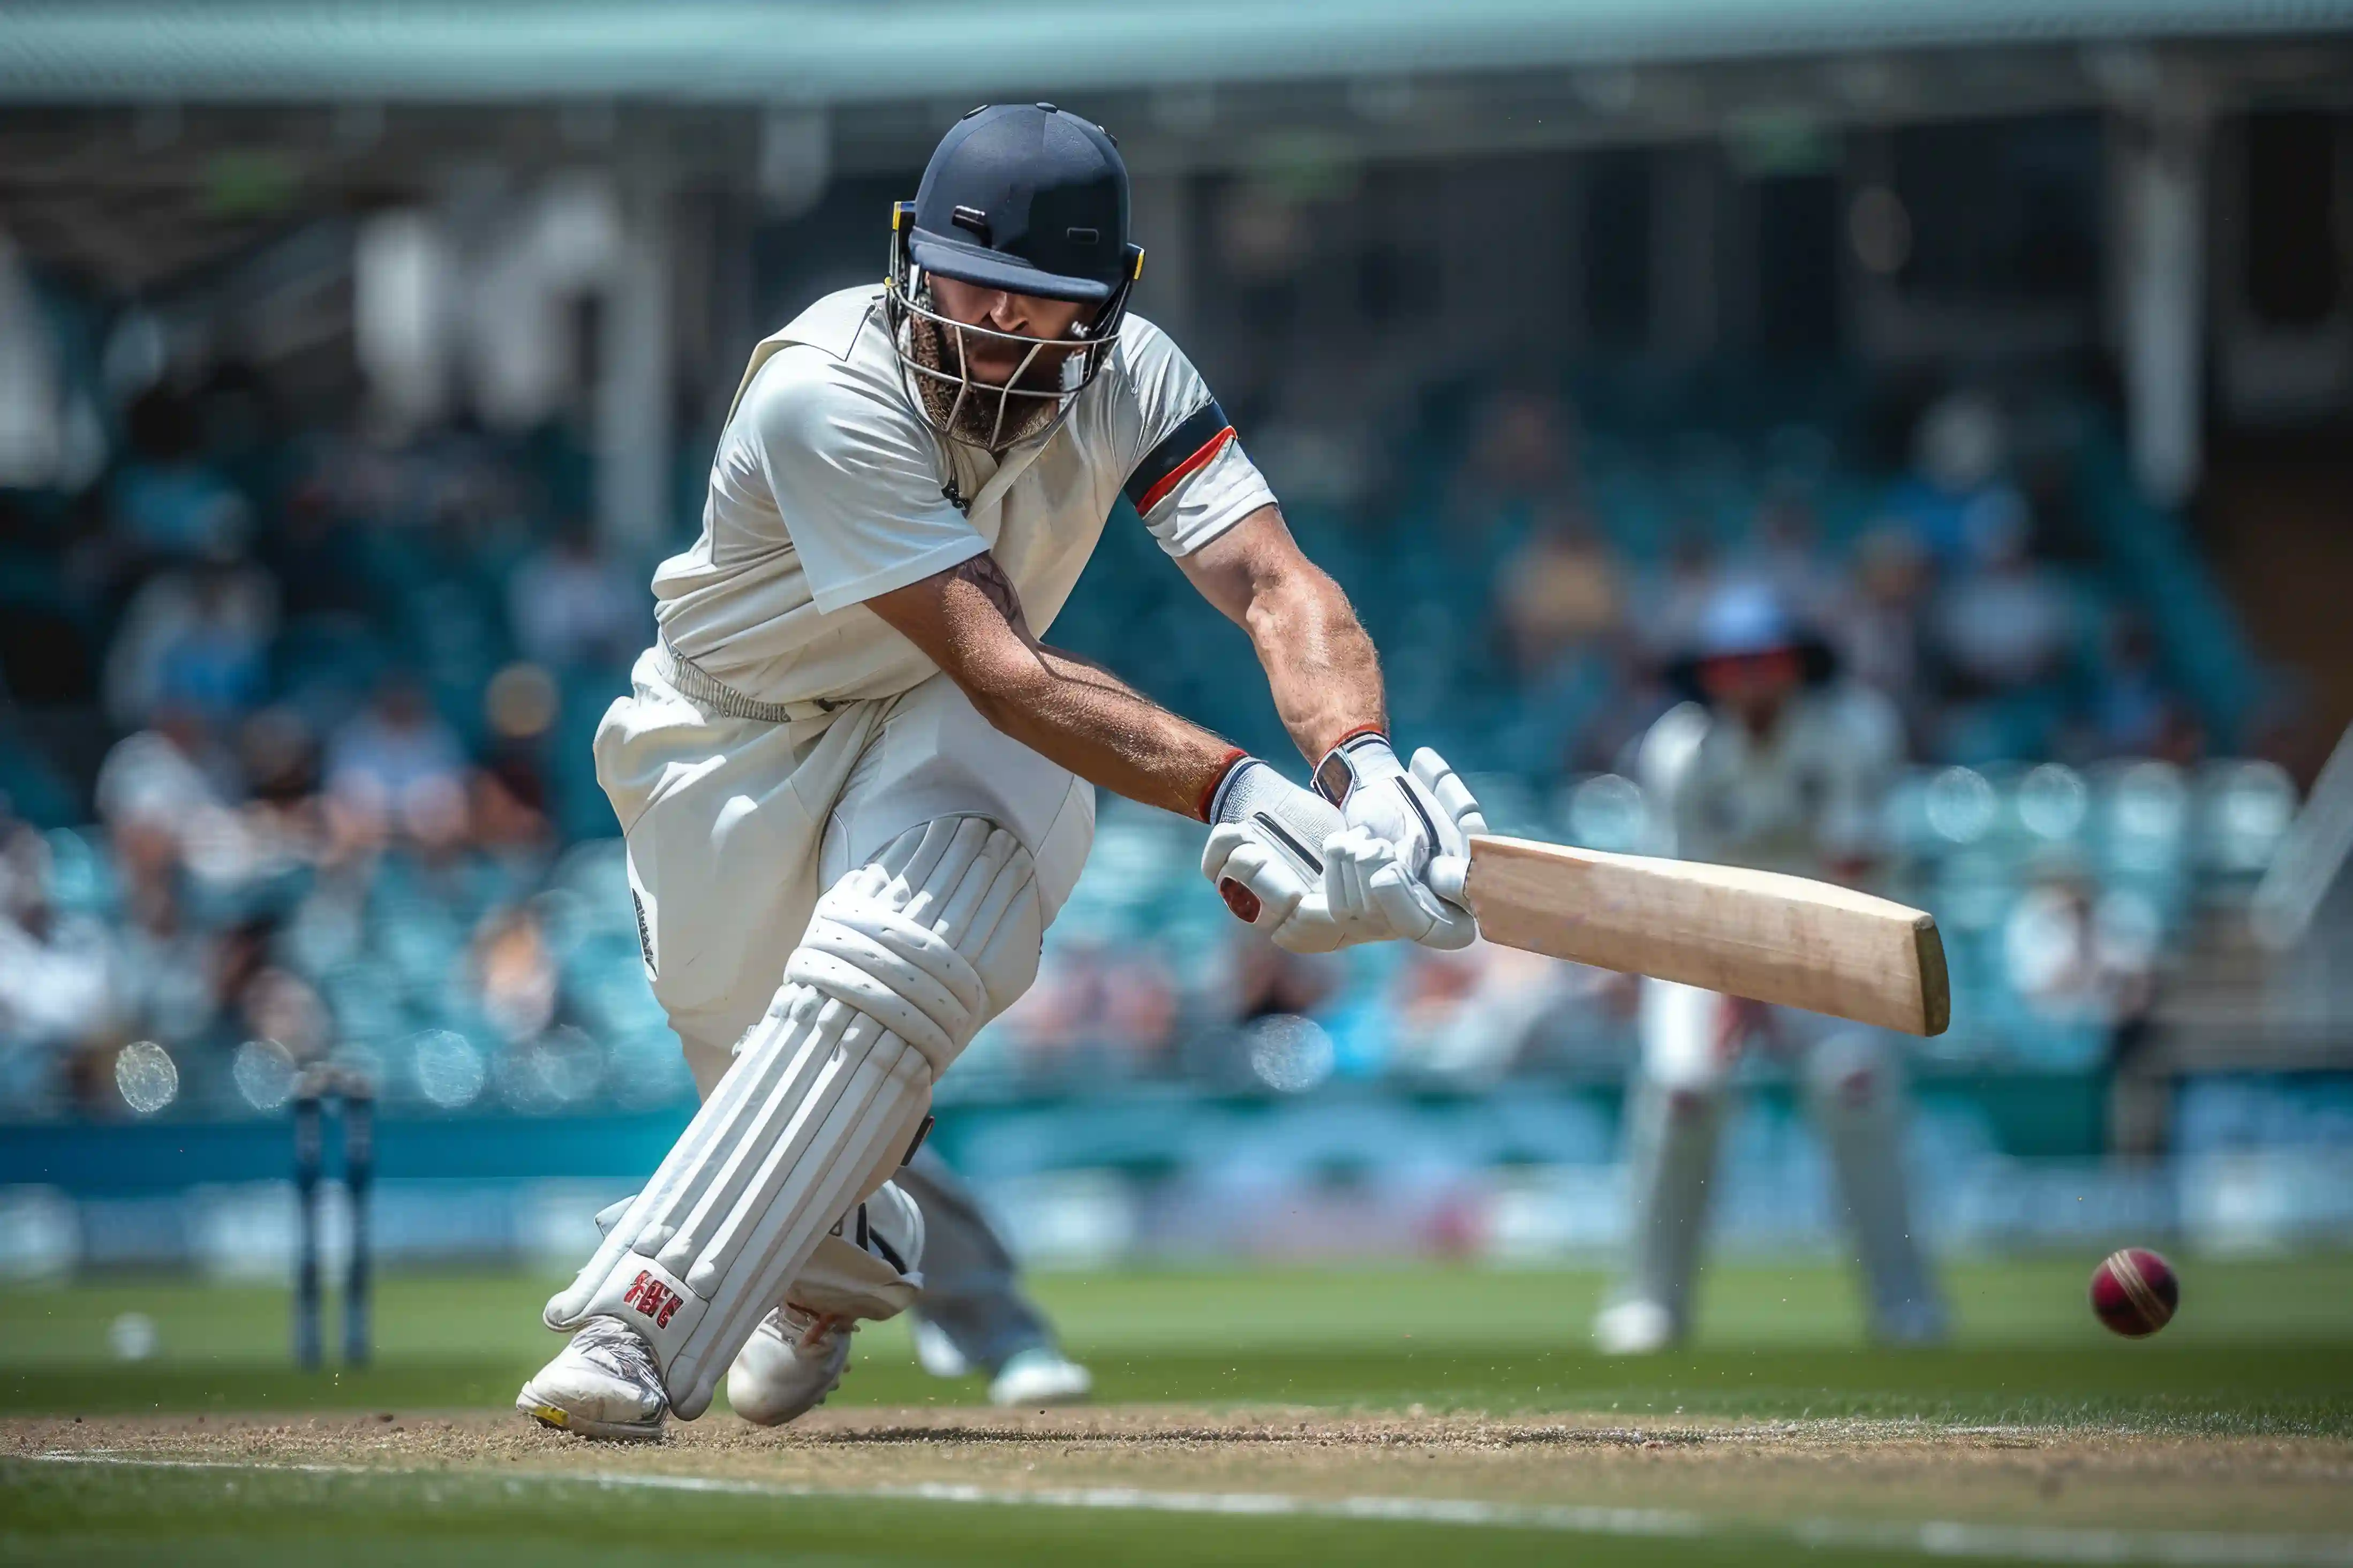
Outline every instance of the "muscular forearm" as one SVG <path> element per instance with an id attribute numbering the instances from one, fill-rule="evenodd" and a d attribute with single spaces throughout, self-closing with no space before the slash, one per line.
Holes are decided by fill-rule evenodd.
<path id="1" fill-rule="evenodd" d="M 985 553 L 918 584 L 879 596 L 871 603 L 878 615 L 909 637 L 955 681 L 991 725 L 1092 783 L 1137 802 L 1198 817 L 1211 791 L 1239 752 L 1219 736 L 1161 708 L 1099 667 L 1075 655 L 1044 646 L 1029 631 L 1016 589 L 994 558 Z"/>
<path id="2" fill-rule="evenodd" d="M 1162 708 L 1092 663 L 1053 647 L 1032 643 L 1027 668 L 1001 670 L 966 689 L 976 706 L 997 728 L 1092 784 L 1144 804 L 1196 817 L 1238 750 L 1216 734 Z"/>
<path id="3" fill-rule="evenodd" d="M 1303 559 L 1263 575 L 1253 586 L 1243 621 L 1266 674 L 1275 705 L 1296 746 L 1311 763 L 1319 760 L 1344 734 L 1366 726 L 1388 728 L 1383 686 L 1377 653 L 1341 588 L 1326 574 Z"/>

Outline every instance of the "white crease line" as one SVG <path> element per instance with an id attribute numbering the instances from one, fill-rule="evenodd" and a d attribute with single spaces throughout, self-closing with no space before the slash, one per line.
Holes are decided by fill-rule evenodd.
<path id="1" fill-rule="evenodd" d="M 1617 1537 L 1781 1536 L 1804 1546 L 1905 1552 L 1934 1557 L 2016 1559 L 2073 1564 L 2158 1563 L 2180 1568 L 2353 1568 L 2353 1537 L 1980 1524 L 1945 1521 L 1909 1523 L 1815 1519 L 1780 1525 L 1715 1521 L 1681 1510 L 1508 1503 L 1404 1497 L 1303 1498 L 1285 1494 L 1172 1492 L 1115 1487 L 1002 1489 L 944 1481 L 854 1488 L 652 1473 L 525 1471 L 491 1475 L 466 1471 L 312 1463 L 264 1464 L 239 1461 L 134 1458 L 110 1451 L 52 1451 L 21 1458 L 28 1462 L 194 1471 L 207 1470 L 428 1479 L 518 1489 L 524 1483 L 799 1500 L 883 1500 L 1136 1510 L 1194 1515 L 1281 1516 L 1516 1529 Z"/>

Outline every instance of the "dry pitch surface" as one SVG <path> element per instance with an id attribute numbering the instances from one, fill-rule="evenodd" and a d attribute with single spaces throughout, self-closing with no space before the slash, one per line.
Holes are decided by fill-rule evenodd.
<path id="1" fill-rule="evenodd" d="M 1826 1519 L 1862 1525 L 1927 1521 L 2052 1531 L 2094 1542 L 2101 1531 L 2126 1529 L 2158 1553 L 2188 1561 L 2234 1561 L 2221 1536 L 2253 1538 L 2248 1552 L 2278 1561 L 2353 1562 L 2353 1440 L 2240 1437 L 1841 1420 L 1637 1422 L 1571 1415 L 1497 1419 L 1465 1414 L 1343 1415 L 1315 1409 L 1134 1407 L 1011 1413 L 924 1408 L 821 1410 L 788 1430 L 762 1431 L 717 1412 L 655 1446 L 583 1442 L 503 1415 L 389 1412 L 279 1418 L 212 1415 L 11 1419 L 0 1425 L 0 1456 L 25 1461 L 597 1478 L 656 1487 L 682 1477 L 748 1492 L 970 1495 L 969 1500 L 1180 1494 L 1208 1510 L 1222 1499 L 1439 1500 L 1560 1510 L 1613 1510 L 1672 1520 L 1790 1526 Z M 2128 1561 L 2138 1552 L 2114 1541 L 2080 1560 Z M 2213 1551 L 2171 1552 L 2164 1539 L 2208 1539 Z"/>

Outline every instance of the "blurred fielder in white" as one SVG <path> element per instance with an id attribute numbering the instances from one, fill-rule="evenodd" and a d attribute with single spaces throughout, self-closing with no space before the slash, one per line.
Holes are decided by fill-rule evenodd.
<path id="1" fill-rule="evenodd" d="M 1756 1046 L 1788 1058 L 1825 1142 L 1865 1283 L 1871 1331 L 1883 1342 L 1912 1343 L 1941 1338 L 1947 1318 L 1911 1226 L 1901 1155 L 1904 1100 L 1898 1056 L 1886 1032 L 1792 1009 L 1765 1006 L 1667 982 L 1642 980 L 1640 1021 L 1641 1063 L 1628 1102 L 1630 1255 L 1627 1274 L 1595 1324 L 1597 1344 L 1614 1354 L 1654 1352 L 1679 1340 L 1690 1327 L 1691 1293 L 1731 1073 L 1745 1049 Z M 1768 586 L 1742 582 L 1720 588 L 1703 609 L 1691 652 L 1677 672 L 1703 698 L 1665 713 L 1641 742 L 1638 773 L 1651 804 L 1658 853 L 1858 883 L 1879 859 L 1882 803 L 1903 753 L 1900 723 L 1891 706 L 1867 688 L 1833 679 L 1828 648 L 1799 628 Z"/>
<path id="2" fill-rule="evenodd" d="M 825 297 L 757 349 L 717 449 L 701 538 L 655 575 L 659 637 L 596 734 L 597 771 L 622 824 L 648 973 L 707 1098 L 693 1122 L 544 1318 L 575 1339 L 517 1397 L 524 1413 L 587 1436 L 646 1438 L 704 1411 L 724 1374 L 737 1412 L 765 1423 L 791 1420 L 831 1389 L 854 1321 L 902 1310 L 921 1289 L 922 1214 L 891 1177 L 922 1142 L 936 1077 L 1035 978 L 1042 933 L 1072 889 L 1092 835 L 1093 784 L 1210 824 L 1203 869 L 1240 916 L 1299 952 L 1396 937 L 1459 947 L 1475 935 L 1472 919 L 1426 885 L 1432 854 L 1461 855 L 1481 824 L 1469 792 L 1427 751 L 1408 768 L 1389 747 L 1376 654 L 1337 585 L 1305 560 L 1204 382 L 1165 334 L 1125 309 L 1144 257 L 1128 240 L 1128 177 L 1108 133 L 1048 105 L 977 109 L 943 139 L 913 202 L 894 208 L 887 282 Z M 1191 583 L 1250 636 L 1286 728 L 1315 766 L 1314 792 L 1135 693 L 1103 668 L 1041 644 L 1123 491 Z"/>
<path id="3" fill-rule="evenodd" d="M 924 1287 L 914 1305 L 913 1338 L 920 1363 L 935 1376 L 958 1377 L 976 1371 L 988 1374 L 990 1402 L 1004 1406 L 1032 1406 L 1083 1400 L 1092 1387 L 1091 1373 L 1063 1353 L 1049 1321 L 1021 1287 L 1018 1264 L 970 1192 L 933 1152 L 926 1147 L 892 1181 L 913 1199 L 925 1221 Z"/>

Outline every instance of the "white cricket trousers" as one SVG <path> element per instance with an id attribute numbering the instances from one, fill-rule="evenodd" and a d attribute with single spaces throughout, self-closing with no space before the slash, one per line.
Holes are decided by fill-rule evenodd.
<path id="1" fill-rule="evenodd" d="M 979 815 L 1013 833 L 1034 858 L 1042 914 L 1050 923 L 1074 888 L 1093 836 L 1093 794 L 1087 783 L 990 726 L 943 674 L 893 698 L 853 701 L 809 720 L 781 723 L 732 716 L 682 694 L 666 679 L 659 647 L 638 659 L 630 693 L 611 704 L 594 741 L 597 776 L 624 827 L 629 880 L 653 990 L 679 1037 L 700 1092 L 707 1096 L 732 1062 L 733 1047 L 773 1000 L 821 891 L 912 828 L 944 816 Z"/>

